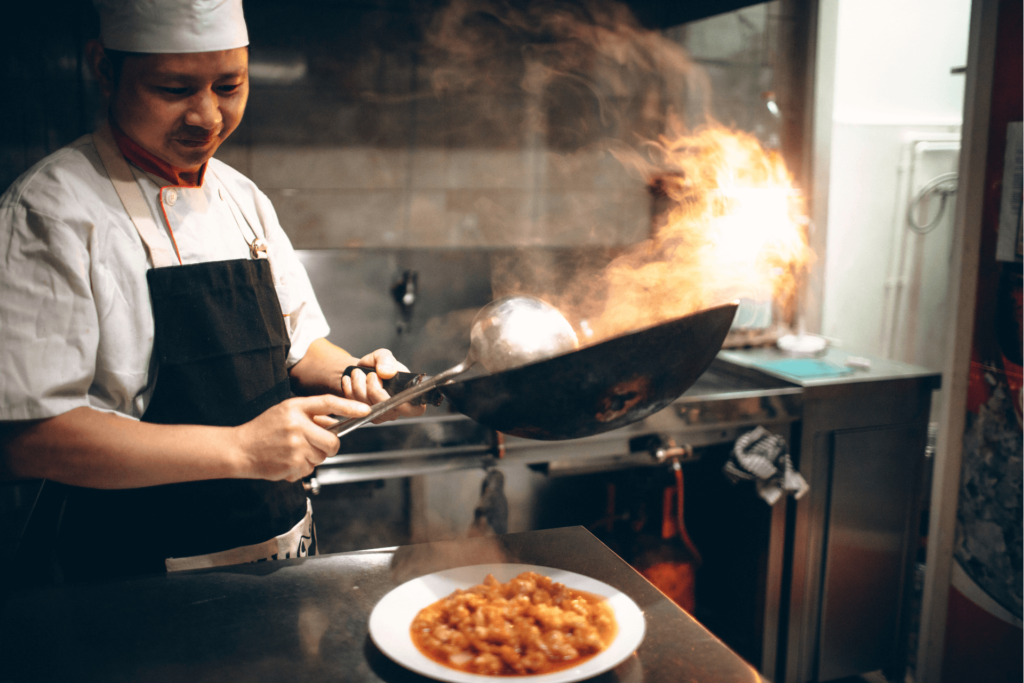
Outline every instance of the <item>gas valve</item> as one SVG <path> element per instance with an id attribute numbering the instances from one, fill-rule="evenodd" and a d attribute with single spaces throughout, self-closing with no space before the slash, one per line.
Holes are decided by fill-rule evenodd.
<path id="1" fill-rule="evenodd" d="M 697 459 L 691 446 L 687 444 L 677 445 L 673 437 L 657 434 L 638 436 L 629 441 L 630 453 L 647 452 L 658 462 L 663 462 L 667 460 L 686 461 Z"/>
<path id="2" fill-rule="evenodd" d="M 401 280 L 392 287 L 392 295 L 401 308 L 402 313 L 408 315 L 416 301 L 417 297 L 418 281 L 418 273 L 414 270 L 405 270 Z"/>

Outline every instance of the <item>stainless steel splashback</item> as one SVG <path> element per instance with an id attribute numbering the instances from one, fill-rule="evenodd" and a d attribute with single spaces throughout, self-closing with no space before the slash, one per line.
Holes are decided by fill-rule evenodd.
<path id="1" fill-rule="evenodd" d="M 435 374 L 463 361 L 468 350 L 470 325 L 477 311 L 497 296 L 517 292 L 539 295 L 562 292 L 571 279 L 604 266 L 619 252 L 615 247 L 546 247 L 523 248 L 350 248 L 298 251 L 331 329 L 329 340 L 358 356 L 382 347 L 390 349 L 411 371 Z"/>
<path id="2" fill-rule="evenodd" d="M 298 254 L 307 271 L 321 307 L 331 327 L 330 341 L 358 356 L 380 348 L 388 348 L 413 371 L 434 374 L 455 364 L 465 357 L 469 342 L 469 324 L 476 311 L 491 300 L 490 252 L 482 250 L 355 249 L 299 250 Z"/>

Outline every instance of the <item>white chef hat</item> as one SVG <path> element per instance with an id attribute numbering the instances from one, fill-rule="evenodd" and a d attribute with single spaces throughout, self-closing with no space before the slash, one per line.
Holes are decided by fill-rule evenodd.
<path id="1" fill-rule="evenodd" d="M 101 41 L 106 48 L 120 51 L 150 53 L 182 53 L 205 52 L 232 49 L 249 45 L 249 40 L 242 7 L 242 0 L 93 0 L 100 17 Z"/>

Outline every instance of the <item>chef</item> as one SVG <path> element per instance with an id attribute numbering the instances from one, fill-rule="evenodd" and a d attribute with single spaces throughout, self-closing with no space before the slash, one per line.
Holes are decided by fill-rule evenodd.
<path id="1" fill-rule="evenodd" d="M 3 470 L 7 476 L 44 478 L 68 486 L 55 549 L 66 578 L 91 579 L 305 556 L 316 551 L 312 512 L 300 480 L 339 448 L 338 438 L 326 429 L 334 416 L 357 417 L 388 397 L 379 383 L 402 368 L 386 349 L 356 359 L 325 339 L 329 330 L 306 275 L 267 197 L 248 179 L 212 156 L 241 120 L 248 97 L 248 37 L 240 0 L 97 0 L 102 38 L 87 45 L 89 61 L 109 104 L 109 119 L 97 130 L 42 160 L 17 180 L 0 199 L 0 410 Z M 376 370 L 343 377 L 346 367 L 359 364 Z M 405 407 L 396 412 L 409 416 L 423 409 Z"/>

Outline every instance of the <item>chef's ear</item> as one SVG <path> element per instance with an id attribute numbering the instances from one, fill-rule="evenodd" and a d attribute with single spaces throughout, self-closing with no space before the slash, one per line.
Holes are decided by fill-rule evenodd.
<path id="1" fill-rule="evenodd" d="M 102 94 L 109 98 L 116 88 L 116 75 L 112 64 L 101 42 L 97 38 L 87 42 L 85 46 L 86 58 L 93 74 L 99 84 Z"/>

